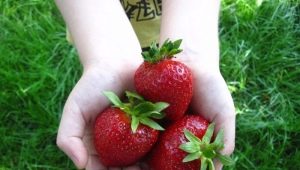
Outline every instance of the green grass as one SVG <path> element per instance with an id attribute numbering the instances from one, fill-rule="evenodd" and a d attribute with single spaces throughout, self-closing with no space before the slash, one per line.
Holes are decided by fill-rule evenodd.
<path id="1" fill-rule="evenodd" d="M 233 156 L 236 161 L 236 165 L 227 169 L 300 169 L 300 6 L 300 2 L 296 0 L 281 1 L 277 0 L 264 1 L 260 4 L 249 0 L 223 0 L 220 26 L 221 48 L 221 66 L 222 72 L 232 92 L 237 110 L 237 125 L 236 148 Z M 72 46 L 68 45 L 65 39 L 65 29 L 63 21 L 53 1 L 31 0 L 1 0 L 0 5 L 0 135 L 0 170 L 15 169 L 74 169 L 72 162 L 55 146 L 56 133 L 63 105 L 70 91 L 80 76 L 82 71 L 76 52 Z"/>

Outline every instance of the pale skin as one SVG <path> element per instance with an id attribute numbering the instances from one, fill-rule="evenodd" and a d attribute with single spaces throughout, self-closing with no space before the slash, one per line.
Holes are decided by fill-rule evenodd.
<path id="1" fill-rule="evenodd" d="M 120 95 L 123 91 L 133 89 L 133 73 L 142 62 L 140 45 L 131 25 L 118 0 L 107 1 L 103 0 L 55 0 L 69 28 L 81 61 L 84 71 L 80 79 L 70 94 L 65 104 L 57 136 L 57 144 L 61 150 L 65 152 L 72 160 L 78 169 L 97 170 L 112 170 L 117 169 L 134 170 L 141 169 L 140 165 L 135 165 L 128 167 L 104 167 L 99 160 L 93 146 L 92 137 L 92 128 L 96 115 L 109 105 L 108 101 L 101 92 L 105 90 L 110 90 L 115 92 Z M 200 114 L 210 121 L 217 123 L 216 131 L 223 127 L 225 134 L 225 147 L 222 152 L 229 155 L 233 152 L 235 140 L 235 111 L 233 101 L 228 89 L 219 69 L 218 17 L 220 1 L 192 0 L 188 1 L 176 0 L 164 0 L 161 28 L 160 42 L 163 42 L 167 37 L 172 40 L 183 39 L 182 49 L 183 53 L 179 54 L 176 59 L 186 64 L 193 72 L 195 81 L 194 94 L 192 101 L 193 112 Z M 216 169 L 221 169 L 221 164 L 216 160 L 215 165 Z"/>

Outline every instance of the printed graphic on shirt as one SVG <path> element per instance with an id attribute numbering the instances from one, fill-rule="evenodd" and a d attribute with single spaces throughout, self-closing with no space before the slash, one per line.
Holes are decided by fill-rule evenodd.
<path id="1" fill-rule="evenodd" d="M 160 29 L 160 18 L 162 14 L 162 0 L 120 0 L 121 3 L 136 33 L 142 47 L 146 47 L 149 46 L 153 41 L 158 42 Z"/>
<path id="2" fill-rule="evenodd" d="M 148 47 L 153 42 L 154 42 L 158 43 L 159 39 L 160 25 L 160 19 L 162 12 L 162 0 L 120 0 L 121 3 L 134 29 L 140 43 L 143 48 Z M 68 42 L 72 43 L 72 38 L 67 28 L 67 37 Z"/>
<path id="3" fill-rule="evenodd" d="M 159 16 L 161 15 L 162 5 L 162 1 L 160 0 L 142 0 L 136 1 L 124 0 L 120 0 L 123 7 L 127 15 L 130 20 L 134 20 L 138 22 L 141 21 L 149 20 L 153 19 L 157 16 Z"/>

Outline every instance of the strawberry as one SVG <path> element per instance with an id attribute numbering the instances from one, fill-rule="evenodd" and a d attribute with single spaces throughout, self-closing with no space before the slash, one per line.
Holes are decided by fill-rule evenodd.
<path id="1" fill-rule="evenodd" d="M 150 47 L 149 51 L 142 53 L 144 61 L 139 67 L 135 73 L 134 80 L 135 87 L 138 93 L 140 94 L 148 100 L 156 102 L 159 101 L 163 101 L 169 103 L 170 105 L 165 111 L 167 120 L 173 122 L 178 119 L 182 117 L 187 109 L 192 97 L 193 85 L 193 79 L 192 74 L 190 70 L 187 66 L 180 62 L 172 60 L 173 56 L 181 52 L 182 51 L 179 47 L 181 43 L 181 39 L 174 42 L 172 42 L 167 39 L 159 49 L 154 42 Z"/>
<path id="2" fill-rule="evenodd" d="M 147 153 L 157 141 L 159 133 L 159 130 L 164 130 L 161 126 L 152 120 L 152 118 L 159 119 L 163 118 L 162 110 L 169 106 L 168 104 L 163 102 L 152 103 L 144 100 L 141 96 L 131 92 L 125 92 L 129 100 L 129 103 L 122 103 L 118 97 L 113 92 L 104 92 L 104 95 L 115 105 L 107 108 L 97 116 L 94 127 L 94 145 L 96 150 L 103 165 L 115 167 L 122 166 L 127 166 L 135 163 Z"/>
<path id="3" fill-rule="evenodd" d="M 154 151 L 150 154 L 149 165 L 152 170 L 199 170 L 201 166 L 201 170 L 206 170 L 208 166 L 210 169 L 214 169 L 213 161 L 212 161 L 215 157 L 219 158 L 224 165 L 232 164 L 232 160 L 227 156 L 221 155 L 218 151 L 223 148 L 223 132 L 222 130 L 218 133 L 216 138 L 213 143 L 209 143 L 213 134 L 214 128 L 214 124 L 209 124 L 207 120 L 198 115 L 186 115 L 181 119 L 173 124 L 167 129 L 163 133 L 158 143 L 153 150 Z"/>

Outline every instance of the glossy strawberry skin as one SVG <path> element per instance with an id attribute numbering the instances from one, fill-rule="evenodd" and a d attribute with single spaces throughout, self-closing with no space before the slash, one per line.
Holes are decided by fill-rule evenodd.
<path id="1" fill-rule="evenodd" d="M 201 139 L 204 135 L 209 124 L 210 123 L 199 115 L 187 115 L 173 124 L 163 132 L 159 139 L 159 141 L 153 150 L 151 154 L 148 162 L 151 170 L 200 170 L 200 161 L 196 160 L 191 162 L 183 163 L 182 161 L 187 155 L 187 153 L 180 149 L 179 146 L 187 141 L 184 134 L 184 129 L 186 129 L 193 133 L 196 136 Z"/>
<path id="2" fill-rule="evenodd" d="M 118 167 L 121 166 L 127 166 L 135 163 L 147 153 L 152 147 L 158 139 L 159 132 L 149 127 L 140 124 L 135 134 L 132 132 L 130 124 L 130 119 L 124 112 L 117 108 L 110 107 L 101 113 L 100 113 L 95 122 L 94 129 L 94 142 L 95 148 L 99 156 L 101 163 L 106 166 Z"/>
<path id="3" fill-rule="evenodd" d="M 192 74 L 189 68 L 185 65 L 177 61 L 174 61 L 170 59 L 166 59 L 154 64 L 148 62 L 144 62 L 137 70 L 135 74 L 134 81 L 137 92 L 147 99 L 153 102 L 163 101 L 169 103 L 170 105 L 164 112 L 166 113 L 166 117 L 169 121 L 173 122 L 177 120 L 182 117 L 187 109 L 192 97 L 193 89 L 193 79 Z"/>

